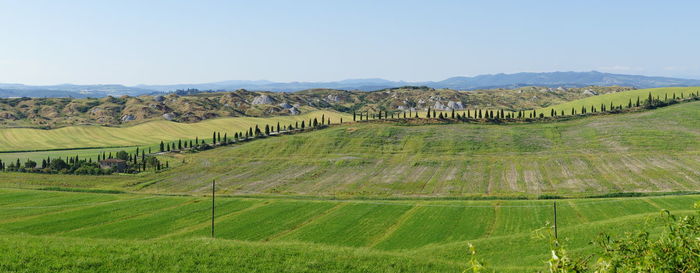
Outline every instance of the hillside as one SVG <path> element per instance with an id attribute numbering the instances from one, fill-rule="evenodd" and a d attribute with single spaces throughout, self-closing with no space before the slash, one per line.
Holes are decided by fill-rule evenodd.
<path id="1" fill-rule="evenodd" d="M 477 194 L 573 194 L 630 191 L 669 191 L 700 190 L 697 183 L 700 177 L 700 101 L 639 113 L 606 116 L 554 123 L 515 125 L 468 125 L 462 124 L 415 126 L 405 126 L 386 124 L 352 124 L 311 133 L 267 139 L 235 147 L 218 149 L 184 157 L 187 164 L 161 174 L 153 185 L 143 188 L 148 191 L 196 192 L 202 190 L 202 183 L 215 179 L 219 180 L 221 190 L 228 193 L 274 193 L 342 195 L 408 195 L 447 196 Z"/>
<path id="2" fill-rule="evenodd" d="M 299 200 L 279 198 L 216 198 L 215 240 L 210 238 L 210 199 L 206 197 L 81 193 L 10 189 L 0 189 L 0 253 L 0 271 L 30 271 L 34 272 L 69 271 L 113 272 L 126 268 L 136 272 L 221 272 L 233 267 L 267 272 L 464 272 L 468 242 L 476 244 L 480 257 L 499 272 L 520 272 L 541 269 L 549 254 L 547 243 L 544 239 L 533 239 L 533 232 L 552 220 L 552 201 L 432 201 L 410 200 L 392 201 L 370 200 Z M 560 201 L 558 214 L 559 236 L 569 249 L 575 253 L 589 249 L 589 241 L 602 231 L 615 235 L 646 227 L 661 208 L 679 214 L 689 214 L 697 196 L 667 196 L 626 199 L 589 199 Z"/>
<path id="3" fill-rule="evenodd" d="M 631 89 L 623 87 L 550 88 L 538 87 L 525 87 L 514 89 L 479 90 L 466 92 L 447 89 L 435 89 L 424 87 L 402 87 L 369 92 L 326 89 L 315 89 L 291 93 L 257 92 L 242 90 L 232 92 L 171 94 L 164 96 L 114 97 L 77 99 L 61 98 L 28 98 L 0 99 L 0 127 L 24 127 L 55 128 L 76 125 L 93 125 L 126 126 L 154 120 L 166 120 L 190 123 L 221 117 L 256 117 L 289 116 L 321 109 L 334 110 L 349 113 L 353 111 L 398 111 L 434 109 L 457 109 L 472 108 L 535 109 L 601 94 L 619 92 Z"/>
<path id="4" fill-rule="evenodd" d="M 212 119 L 195 123 L 180 123 L 164 120 L 153 121 L 125 127 L 113 127 L 92 125 L 78 126 L 71 126 L 55 129 L 47 130 L 28 128 L 10 128 L 0 129 L 0 151 L 27 151 L 61 149 L 94 148 L 99 147 L 152 146 L 162 141 L 169 141 L 181 139 L 210 139 L 213 131 L 226 131 L 232 133 L 246 130 L 251 127 L 269 125 L 275 125 L 279 122 L 283 125 L 304 121 L 315 118 L 319 119 L 323 116 L 338 124 L 342 117 L 347 121 L 352 119 L 352 115 L 330 111 L 314 111 L 298 115 L 290 116 L 280 116 L 263 118 L 249 117 L 233 117 Z"/>

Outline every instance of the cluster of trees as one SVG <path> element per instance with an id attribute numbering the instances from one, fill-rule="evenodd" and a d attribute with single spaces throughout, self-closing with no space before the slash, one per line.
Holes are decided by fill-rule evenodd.
<path id="1" fill-rule="evenodd" d="M 555 118 L 569 116 L 586 115 L 594 113 L 617 113 L 636 108 L 645 108 L 649 109 L 667 106 L 686 100 L 686 96 L 683 92 L 678 97 L 674 92 L 670 98 L 666 93 L 664 98 L 654 97 L 649 93 L 648 97 L 644 100 L 639 96 L 634 103 L 631 98 L 627 105 L 615 105 L 611 102 L 609 105 L 605 104 L 587 106 L 583 106 L 579 109 L 572 107 L 569 111 L 561 110 L 558 112 L 552 108 L 549 112 L 549 116 L 536 110 L 528 111 L 506 111 L 502 109 L 498 110 L 467 109 L 463 112 L 457 112 L 453 109 L 449 112 L 439 112 L 434 109 L 429 108 L 423 117 L 430 119 L 469 121 L 510 121 L 521 120 L 528 121 L 547 118 Z M 353 112 L 353 121 L 366 121 L 371 120 L 421 118 L 418 112 L 410 111 L 391 112 L 379 110 L 376 114 L 368 111 L 360 112 Z M 700 99 L 700 92 L 691 93 L 687 99 Z"/>
<path id="2" fill-rule="evenodd" d="M 0 160 L 0 171 L 17 172 L 50 173 L 91 175 L 99 175 L 110 174 L 114 171 L 111 169 L 102 169 L 97 162 L 93 162 L 91 158 L 83 159 L 76 155 L 75 157 L 57 158 L 53 159 L 49 157 L 42 159 L 41 163 L 28 159 L 22 163 L 19 158 L 14 162 L 5 163 Z"/>
<path id="3" fill-rule="evenodd" d="M 140 150 L 137 147 L 134 153 L 123 151 L 116 152 L 115 154 L 103 152 L 97 155 L 97 159 L 93 162 L 93 158 L 82 158 L 78 155 L 70 157 L 60 158 L 54 158 L 48 157 L 40 162 L 28 159 L 23 162 L 19 159 L 15 161 L 7 162 L 0 161 L 0 171 L 13 172 L 26 172 L 37 173 L 60 174 L 95 175 L 108 175 L 116 172 L 129 173 L 136 173 L 150 169 L 158 171 L 169 167 L 169 162 L 163 163 L 155 157 L 147 155 L 145 150 Z"/>

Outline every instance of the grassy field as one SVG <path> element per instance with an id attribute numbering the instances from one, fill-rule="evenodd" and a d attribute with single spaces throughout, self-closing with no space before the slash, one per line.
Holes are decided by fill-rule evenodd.
<path id="1" fill-rule="evenodd" d="M 552 220 L 552 201 L 458 201 L 300 200 L 273 198 L 218 198 L 216 204 L 216 240 L 209 239 L 211 204 L 207 197 L 176 197 L 130 194 L 77 193 L 12 189 L 0 189 L 0 252 L 9 254 L 0 256 L 0 271 L 38 272 L 79 271 L 107 272 L 121 268 L 136 268 L 135 272 L 216 271 L 228 267 L 266 272 L 430 272 L 461 272 L 466 259 L 466 242 L 473 242 L 479 250 L 481 258 L 500 272 L 520 272 L 541 267 L 548 254 L 546 241 L 533 239 L 533 232 Z M 575 252 L 586 250 L 588 241 L 602 231 L 615 233 L 642 228 L 663 208 L 681 214 L 690 213 L 694 202 L 700 200 L 699 196 L 667 196 L 623 199 L 597 199 L 559 200 L 558 229 L 569 248 Z"/>
<path id="2" fill-rule="evenodd" d="M 231 135 L 235 132 L 240 132 L 254 126 L 275 125 L 279 122 L 283 125 L 288 125 L 295 122 L 316 118 L 320 119 L 323 114 L 334 123 L 339 123 L 341 116 L 345 121 L 353 119 L 351 115 L 332 111 L 317 111 L 295 116 L 284 116 L 265 118 L 240 117 L 211 119 L 196 123 L 179 123 L 167 121 L 154 121 L 128 127 L 84 126 L 73 126 L 50 130 L 19 128 L 8 128 L 0 129 L 0 151 L 34 151 L 39 150 L 104 147 L 147 145 L 157 144 L 162 140 L 192 139 L 196 137 L 203 138 L 211 138 L 212 132 L 217 131 Z"/>
<path id="3" fill-rule="evenodd" d="M 389 195 L 422 196 L 460 196 L 477 194 L 498 195 L 518 194 L 529 195 L 551 194 L 578 195 L 633 191 L 649 192 L 698 191 L 700 177 L 700 101 L 645 112 L 593 117 L 562 122 L 514 125 L 484 125 L 462 124 L 415 126 L 383 124 L 351 124 L 314 132 L 282 137 L 274 137 L 237 146 L 228 147 L 186 156 L 178 155 L 170 160 L 185 164 L 137 184 L 133 189 L 153 192 L 201 192 L 212 179 L 216 179 L 222 192 L 233 194 L 281 194 L 378 196 Z"/>
<path id="4" fill-rule="evenodd" d="M 0 254 L 0 272 L 116 272 L 217 272 L 235 270 L 243 272 L 461 272 L 466 268 L 468 242 L 476 245 L 480 258 L 498 272 L 519 272 L 539 270 L 549 256 L 547 242 L 533 235 L 552 220 L 552 200 L 465 200 L 485 196 L 502 198 L 556 195 L 577 197 L 615 192 L 651 192 L 700 191 L 700 101 L 641 112 L 590 117 L 559 122 L 503 125 L 465 124 L 402 125 L 395 123 L 352 123 L 306 133 L 273 137 L 192 154 L 159 155 L 175 168 L 156 173 L 150 171 L 132 175 L 90 176 L 0 173 Z M 573 254 L 591 251 L 590 241 L 602 231 L 617 234 L 632 230 L 651 229 L 662 208 L 681 215 L 693 213 L 693 203 L 700 201 L 700 195 L 622 198 L 557 199 L 559 236 Z M 59 148 L 157 144 L 162 138 L 209 137 L 213 130 L 251 126 L 252 121 L 232 118 L 185 124 L 149 122 L 138 126 L 163 126 L 142 128 L 72 127 L 82 133 L 34 130 L 20 137 L 41 136 L 44 140 L 25 145 L 22 141 L 6 143 L 20 151 L 32 146 Z M 124 148 L 97 149 L 0 154 L 3 160 L 81 155 L 86 158 L 103 150 L 113 152 Z M 210 239 L 211 199 L 207 198 L 213 178 L 217 181 L 217 194 L 224 195 L 216 199 L 216 239 Z M 45 187 L 69 187 L 85 191 L 92 189 L 125 191 L 119 194 L 38 190 Z M 7 131 L 27 129 L 0 129 L 0 142 L 7 140 Z M 63 139 L 57 143 L 47 140 L 53 137 Z"/>
<path id="5" fill-rule="evenodd" d="M 542 113 L 546 116 L 550 116 L 552 108 L 559 114 L 563 111 L 568 116 L 571 112 L 571 108 L 575 109 L 577 113 L 580 113 L 581 107 L 586 107 L 589 111 L 591 106 L 593 106 L 600 110 L 601 103 L 609 107 L 611 103 L 615 106 L 622 106 L 626 108 L 630 101 L 635 105 L 638 98 L 643 103 L 647 98 L 650 93 L 654 99 L 658 98 L 664 100 L 665 98 L 672 99 L 674 95 L 679 99 L 682 97 L 687 98 L 692 94 L 696 94 L 700 91 L 700 87 L 667 87 L 665 88 L 643 89 L 606 94 L 568 102 L 541 109 L 536 109 L 537 113 Z"/>
<path id="6" fill-rule="evenodd" d="M 466 196 L 479 195 L 502 196 L 537 196 L 543 194 L 577 196 L 615 192 L 700 191 L 700 102 L 692 102 L 643 112 L 598 116 L 552 123 L 497 125 L 459 124 L 412 126 L 364 123 L 335 126 L 324 130 L 280 137 L 274 137 L 193 154 L 178 154 L 163 157 L 176 167 L 163 172 L 102 177 L 0 173 L 0 185 L 46 186 L 53 185 L 85 187 L 97 186 L 155 193 L 189 193 L 206 192 L 211 179 L 217 179 L 221 194 L 279 194 L 345 196 Z"/>

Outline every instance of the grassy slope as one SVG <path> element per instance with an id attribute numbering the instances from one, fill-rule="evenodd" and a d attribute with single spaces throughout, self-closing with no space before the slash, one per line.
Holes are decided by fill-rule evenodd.
<path id="1" fill-rule="evenodd" d="M 188 164 L 162 173 L 139 186 L 146 186 L 143 190 L 155 192 L 199 192 L 212 179 L 216 179 L 222 192 L 242 194 L 264 193 L 375 195 L 409 195 L 454 196 L 476 194 L 578 194 L 625 191 L 664 191 L 699 190 L 700 171 L 700 101 L 640 113 L 600 116 L 563 122 L 501 126 L 456 124 L 448 125 L 406 126 L 379 124 L 353 124 L 305 134 L 272 138 L 171 159 L 177 161 L 185 160 Z"/>
<path id="2" fill-rule="evenodd" d="M 342 116 L 345 120 L 352 119 L 351 115 L 330 111 L 316 111 L 296 116 L 284 116 L 268 118 L 255 118 L 247 117 L 223 118 L 208 120 L 196 123 L 180 123 L 165 121 L 154 121 L 128 127 L 82 126 L 73 126 L 50 130 L 46 130 L 22 128 L 10 128 L 0 129 L 0 151 L 23 151 L 78 148 L 147 145 L 157 144 L 162 140 L 192 139 L 196 137 L 203 138 L 211 138 L 212 131 L 227 132 L 230 136 L 235 132 L 240 132 L 256 125 L 276 125 L 279 121 L 283 126 L 294 122 L 316 118 L 320 119 L 321 115 L 331 118 L 332 122 L 338 123 Z"/>
<path id="3" fill-rule="evenodd" d="M 631 100 L 634 105 L 638 98 L 643 103 L 647 98 L 650 93 L 654 99 L 658 98 L 664 100 L 665 96 L 668 96 L 668 99 L 672 99 L 674 94 L 680 99 L 683 93 L 685 98 L 688 98 L 690 93 L 696 93 L 700 92 L 700 87 L 675 87 L 671 88 L 668 87 L 664 88 L 642 89 L 600 95 L 578 100 L 572 101 L 541 109 L 537 109 L 537 113 L 542 113 L 549 117 L 553 108 L 559 115 L 563 110 L 566 115 L 571 114 L 571 109 L 574 108 L 578 114 L 580 113 L 581 107 L 586 107 L 590 112 L 590 107 L 593 106 L 600 110 L 601 103 L 602 104 L 609 108 L 611 103 L 615 106 L 622 106 L 626 108 Z"/>
<path id="4" fill-rule="evenodd" d="M 215 271 L 227 268 L 254 269 L 261 272 L 459 272 L 466 259 L 466 243 L 471 241 L 478 247 L 481 257 L 499 271 L 520 272 L 525 269 L 539 268 L 547 257 L 546 242 L 532 238 L 532 232 L 551 220 L 551 201 L 329 201 L 239 198 L 218 198 L 217 203 L 217 240 L 204 239 L 209 236 L 209 199 L 197 197 L 174 197 L 122 194 L 117 195 L 0 189 L 0 252 L 10 254 L 0 256 L 0 271 L 53 272 L 62 270 L 107 272 L 118 269 L 133 268 L 138 272 Z M 679 213 L 687 213 L 699 196 L 675 196 L 626 199 L 592 199 L 559 201 L 559 232 L 571 250 L 580 251 L 587 248 L 587 243 L 600 231 L 617 233 L 642 227 L 648 218 L 663 208 Z"/>

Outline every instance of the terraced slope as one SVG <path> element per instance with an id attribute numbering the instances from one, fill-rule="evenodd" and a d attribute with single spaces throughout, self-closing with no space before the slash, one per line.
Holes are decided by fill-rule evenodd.
<path id="1" fill-rule="evenodd" d="M 72 149 L 76 148 L 151 145 L 156 144 L 163 140 L 192 139 L 196 137 L 203 138 L 210 138 L 213 131 L 227 132 L 231 135 L 235 132 L 240 132 L 256 125 L 275 125 L 279 122 L 284 125 L 316 118 L 320 119 L 323 114 L 334 123 L 339 123 L 341 116 L 345 120 L 352 119 L 351 115 L 341 113 L 333 111 L 316 111 L 310 113 L 294 116 L 284 116 L 265 118 L 239 117 L 214 119 L 195 123 L 179 123 L 167 121 L 154 121 L 128 127 L 82 126 L 74 126 L 48 130 L 21 128 L 8 128 L 0 129 L 0 151 L 28 151 L 58 149 Z"/>
<path id="2" fill-rule="evenodd" d="M 484 125 L 462 124 L 415 126 L 405 126 L 386 124 L 352 124 L 309 133 L 267 139 L 176 158 L 170 161 L 186 161 L 184 165 L 162 173 L 157 177 L 145 179 L 148 183 L 139 184 L 135 189 L 157 192 L 200 192 L 214 178 L 223 192 L 234 194 L 280 193 L 318 195 L 363 195 L 457 196 L 477 194 L 501 195 L 514 194 L 538 195 L 543 194 L 579 195 L 596 193 L 638 191 L 643 192 L 700 190 L 700 102 L 693 102 L 640 113 L 600 116 L 562 122 L 515 125 Z"/>
<path id="3" fill-rule="evenodd" d="M 0 252 L 12 254 L 0 256 L 0 271 L 20 268 L 49 271 L 62 269 L 107 271 L 132 264 L 141 271 L 214 271 L 227 267 L 254 268 L 260 272 L 362 272 L 371 267 L 373 272 L 461 272 L 465 259 L 467 242 L 475 243 L 484 259 L 500 272 L 529 270 L 539 268 L 547 257 L 547 243 L 532 238 L 533 232 L 552 220 L 551 201 L 351 201 L 236 198 L 217 198 L 216 241 L 206 239 L 210 233 L 210 201 L 205 197 L 176 197 L 122 194 L 71 193 L 7 189 L 0 189 Z M 662 209 L 669 209 L 677 213 L 688 213 L 699 196 L 675 196 L 626 199 L 592 199 L 559 201 L 559 232 L 571 250 L 578 251 L 588 248 L 587 242 L 601 231 L 616 233 L 640 228 Z M 165 261 L 179 260 L 180 268 L 174 268 Z M 109 261 L 97 259 L 111 254 Z M 60 251 L 43 251 L 47 247 Z"/>

